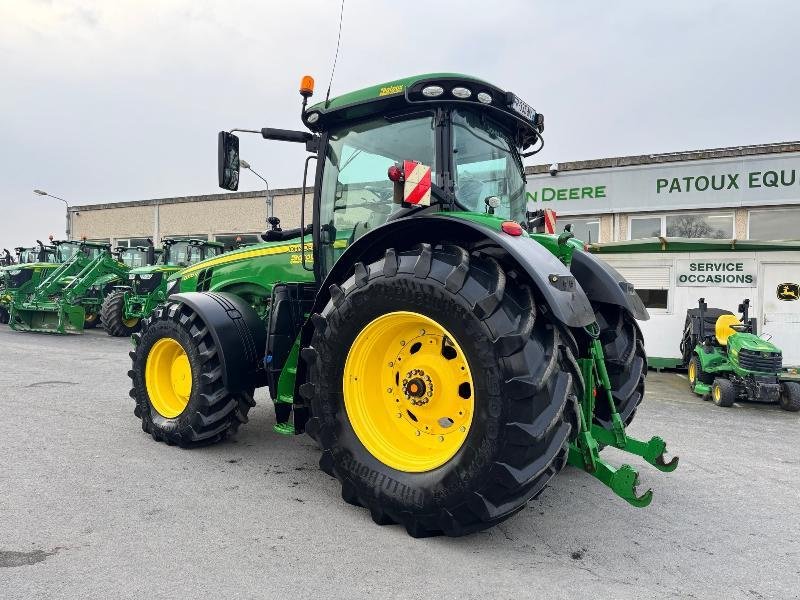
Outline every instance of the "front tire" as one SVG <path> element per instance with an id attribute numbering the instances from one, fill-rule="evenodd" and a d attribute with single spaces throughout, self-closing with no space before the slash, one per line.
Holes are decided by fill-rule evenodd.
<path id="1" fill-rule="evenodd" d="M 780 405 L 782 409 L 791 412 L 795 412 L 800 411 L 800 383 L 792 382 L 784 382 L 782 385 L 780 400 Z"/>
<path id="2" fill-rule="evenodd" d="M 367 508 L 377 524 L 401 523 L 414 538 L 444 533 L 455 537 L 493 526 L 521 510 L 566 463 L 568 443 L 577 435 L 577 402 L 583 387 L 573 356 L 575 343 L 571 335 L 548 320 L 530 288 L 515 271 L 505 271 L 497 261 L 484 255 L 469 255 L 462 247 L 421 245 L 418 250 L 403 252 L 387 251 L 384 258 L 368 265 L 356 263 L 353 275 L 340 286 L 331 285 L 331 299 L 321 314 L 312 316 L 315 328 L 311 346 L 302 352 L 309 365 L 309 381 L 301 386 L 301 393 L 311 401 L 313 417 L 308 428 L 322 446 L 321 468 L 340 480 L 344 500 Z M 429 346 L 432 355 L 416 363 L 414 354 Z M 358 413 L 374 411 L 374 427 Z M 383 322 L 391 333 L 379 333 Z M 471 418 L 459 413 L 462 406 Z M 451 445 L 449 435 L 458 437 Z"/>
<path id="3" fill-rule="evenodd" d="M 158 308 L 150 318 L 143 320 L 141 333 L 134 334 L 135 350 L 131 352 L 132 368 L 128 373 L 134 384 L 130 393 L 136 404 L 133 414 L 142 420 L 142 429 L 156 440 L 185 447 L 205 445 L 219 441 L 235 433 L 240 425 L 247 422 L 247 413 L 254 404 L 253 390 L 231 393 L 223 385 L 219 351 L 210 332 L 198 314 L 182 303 L 171 302 Z"/>
<path id="4" fill-rule="evenodd" d="M 713 402 L 718 406 L 727 408 L 733 406 L 737 398 L 736 388 L 730 380 L 721 378 L 716 378 L 712 384 L 711 397 Z"/>
<path id="5" fill-rule="evenodd" d="M 627 310 L 615 305 L 596 303 L 594 307 L 596 320 L 600 328 L 600 340 L 602 344 L 613 397 L 617 411 L 625 425 L 629 425 L 634 418 L 637 408 L 644 398 L 645 380 L 647 373 L 647 359 L 642 334 L 632 315 Z M 610 407 L 598 390 L 598 399 L 595 410 L 595 421 L 605 429 L 612 429 Z"/>
<path id="6" fill-rule="evenodd" d="M 109 336 L 120 337 L 128 337 L 139 330 L 141 326 L 141 322 L 139 318 L 126 319 L 124 314 L 125 300 L 125 291 L 118 290 L 112 292 L 105 298 L 100 311 L 103 327 Z"/>

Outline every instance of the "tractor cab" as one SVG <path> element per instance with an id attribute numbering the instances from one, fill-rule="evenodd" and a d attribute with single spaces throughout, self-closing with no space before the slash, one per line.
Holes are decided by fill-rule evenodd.
<path id="1" fill-rule="evenodd" d="M 117 259 L 131 269 L 136 268 L 150 266 L 157 264 L 162 256 L 162 250 L 153 248 L 152 240 L 147 246 L 128 247 L 120 246 L 115 248 L 114 252 Z"/>
<path id="2" fill-rule="evenodd" d="M 306 162 L 306 177 L 311 159 L 317 162 L 313 220 L 314 268 L 318 277 L 324 277 L 341 255 L 361 237 L 386 223 L 409 216 L 470 213 L 472 219 L 483 215 L 495 221 L 497 229 L 505 219 L 527 229 L 525 179 L 522 158 L 531 147 L 540 148 L 544 117 L 517 96 L 478 79 L 459 74 L 430 74 L 380 84 L 307 107 L 306 102 L 313 92 L 313 80 L 305 77 L 301 86 L 303 101 L 302 121 L 313 133 L 265 128 L 260 131 L 263 138 L 304 143 L 311 153 Z M 237 190 L 239 175 L 238 138 L 231 132 L 221 132 L 219 151 L 220 187 Z M 303 210 L 301 228 L 295 236 L 305 238 L 307 216 Z M 310 261 L 303 260 L 304 267 L 311 269 Z"/>
<path id="3" fill-rule="evenodd" d="M 57 262 L 64 263 L 68 261 L 80 253 L 90 260 L 95 259 L 105 251 L 110 251 L 110 244 L 99 242 L 89 242 L 85 240 L 53 240 Z"/>
<path id="4" fill-rule="evenodd" d="M 200 239 L 163 238 L 162 243 L 164 260 L 164 264 L 186 267 L 224 252 L 224 244 Z"/>

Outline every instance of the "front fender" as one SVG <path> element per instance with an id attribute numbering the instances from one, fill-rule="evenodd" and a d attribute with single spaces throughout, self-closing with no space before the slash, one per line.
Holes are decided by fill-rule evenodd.
<path id="1" fill-rule="evenodd" d="M 582 288 L 592 302 L 601 302 L 619 306 L 627 310 L 638 320 L 649 320 L 649 314 L 641 299 L 635 291 L 634 286 L 626 281 L 624 277 L 609 264 L 590 253 L 577 249 L 573 254 L 571 264 L 571 271 Z"/>
<path id="2" fill-rule="evenodd" d="M 170 295 L 169 300 L 185 304 L 198 314 L 208 328 L 214 340 L 222 369 L 223 381 L 227 389 L 234 392 L 261 386 L 265 384 L 265 375 L 263 357 L 266 347 L 266 328 L 252 307 L 241 298 L 233 294 L 222 292 L 189 292 Z"/>

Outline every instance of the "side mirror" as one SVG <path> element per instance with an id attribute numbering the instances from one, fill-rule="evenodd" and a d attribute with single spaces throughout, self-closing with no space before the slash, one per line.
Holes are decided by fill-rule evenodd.
<path id="1" fill-rule="evenodd" d="M 221 130 L 218 137 L 218 183 L 221 188 L 235 192 L 238 188 L 240 166 L 239 153 L 239 138 L 235 135 Z"/>

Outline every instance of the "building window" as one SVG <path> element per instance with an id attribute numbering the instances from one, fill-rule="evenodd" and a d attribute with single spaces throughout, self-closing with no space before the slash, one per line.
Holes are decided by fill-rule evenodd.
<path id="1" fill-rule="evenodd" d="M 640 297 L 646 308 L 651 309 L 662 309 L 666 310 L 668 307 L 668 289 L 642 289 L 636 288 L 636 292 Z"/>
<path id="2" fill-rule="evenodd" d="M 705 213 L 683 213 L 666 215 L 641 217 L 631 216 L 629 220 L 630 224 L 629 239 L 635 239 L 660 236 L 673 237 L 716 239 L 732 239 L 734 235 L 734 213 L 709 214 Z"/>
<path id="3" fill-rule="evenodd" d="M 189 240 L 193 239 L 200 240 L 208 240 L 208 234 L 190 234 L 188 235 L 166 235 L 162 236 L 164 237 L 177 240 Z"/>
<path id="4" fill-rule="evenodd" d="M 749 211 L 748 239 L 769 241 L 780 240 L 793 240 L 800 239 L 800 208 L 791 208 L 776 210 L 753 210 Z"/>
<path id="5" fill-rule="evenodd" d="M 661 236 L 662 226 L 662 217 L 630 217 L 629 239 L 636 239 Z"/>
<path id="6" fill-rule="evenodd" d="M 572 224 L 572 231 L 577 239 L 587 243 L 595 243 L 599 241 L 600 233 L 600 221 L 599 217 L 572 217 L 566 216 L 558 219 L 556 229 L 560 230 L 568 224 Z"/>

